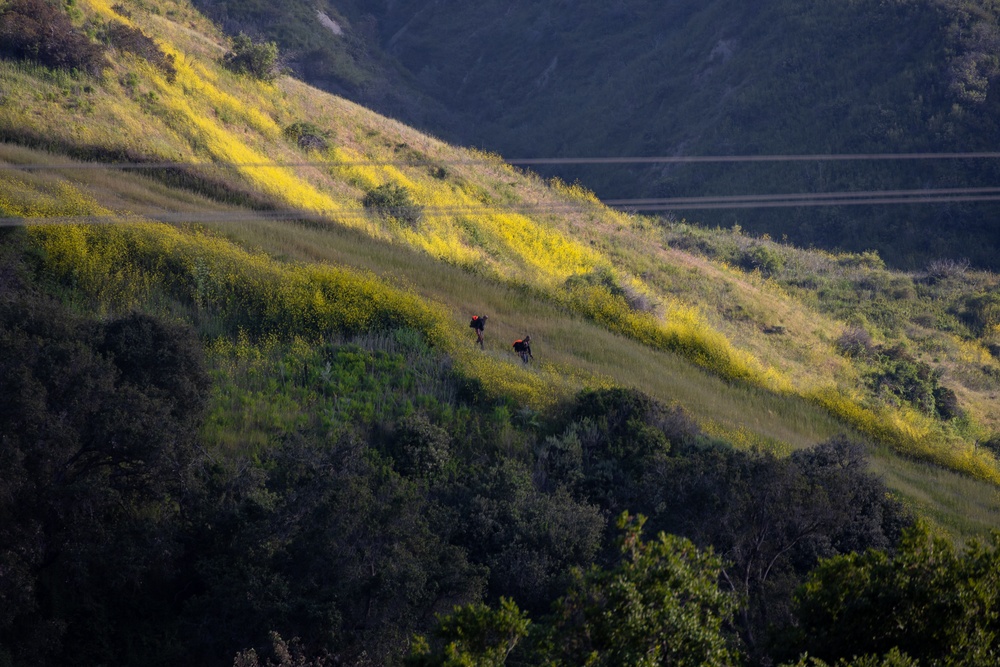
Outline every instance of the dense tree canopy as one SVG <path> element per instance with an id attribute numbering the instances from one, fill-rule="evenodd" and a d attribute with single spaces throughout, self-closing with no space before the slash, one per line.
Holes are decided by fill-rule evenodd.
<path id="1" fill-rule="evenodd" d="M 950 541 L 934 536 L 921 524 L 907 531 L 895 555 L 875 550 L 841 555 L 821 563 L 795 597 L 800 647 L 811 655 L 830 661 L 864 655 L 885 655 L 896 649 L 925 666 L 972 666 L 996 664 L 1000 658 L 1000 534 L 995 534 L 990 543 L 973 542 L 960 552 Z"/>
<path id="2" fill-rule="evenodd" d="M 136 590 L 166 575 L 176 551 L 181 504 L 194 488 L 191 466 L 196 455 L 196 432 L 208 384 L 197 341 L 186 328 L 135 314 L 101 325 L 76 317 L 50 299 L 27 292 L 0 301 L 0 448 L 0 657 L 5 649 L 17 663 L 43 664 L 49 655 L 58 655 L 64 642 L 79 649 L 84 636 L 87 647 L 124 641 L 128 635 L 149 630 L 128 622 L 135 606 L 143 603 Z M 83 650 L 77 654 L 83 662 L 101 659 Z M 127 630 L 125 637 L 115 631 L 120 621 Z"/>

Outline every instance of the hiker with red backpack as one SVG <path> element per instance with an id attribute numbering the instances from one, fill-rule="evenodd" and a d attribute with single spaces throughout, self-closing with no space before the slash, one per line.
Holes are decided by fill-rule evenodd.
<path id="1" fill-rule="evenodd" d="M 523 339 L 516 340 L 513 344 L 513 349 L 522 359 L 523 363 L 527 364 L 529 359 L 529 358 L 533 359 L 530 346 L 530 336 L 526 335 Z"/>
<path id="2" fill-rule="evenodd" d="M 483 333 L 486 322 L 488 320 L 488 316 L 484 315 L 473 315 L 469 326 L 476 331 L 477 341 L 482 350 L 484 347 L 484 342 Z"/>

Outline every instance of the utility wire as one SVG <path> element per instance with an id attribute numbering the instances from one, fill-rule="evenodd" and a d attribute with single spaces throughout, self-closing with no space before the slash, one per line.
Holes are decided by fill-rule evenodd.
<path id="1" fill-rule="evenodd" d="M 601 202 L 610 207 L 633 212 L 651 212 L 679 210 L 867 205 L 938 204 L 1000 201 L 1000 187 L 964 188 L 718 196 L 608 199 Z M 506 160 L 508 164 L 527 165 L 697 163 L 718 162 L 748 162 L 959 159 L 1000 159 L 1000 152 L 970 153 L 939 153 L 772 155 L 621 157 L 533 158 Z M 420 159 L 399 161 L 289 162 L 234 163 L 230 162 L 197 163 L 180 161 L 99 163 L 89 162 L 34 164 L 0 163 L 0 171 L 45 171 L 87 169 L 142 170 L 237 167 L 242 168 L 268 168 L 378 166 L 434 166 L 442 164 L 481 164 L 483 160 L 442 160 Z M 199 213 L 165 212 L 143 216 L 165 222 L 209 223 L 248 220 L 321 220 L 363 218 L 370 216 L 372 212 L 354 209 L 316 212 L 294 211 Z M 551 203 L 463 207 L 422 207 L 419 214 L 426 216 L 471 215 L 498 211 L 532 213 L 559 212 L 578 209 L 578 203 Z M 47 218 L 0 217 L 0 226 L 18 226 L 26 224 L 95 224 L 129 221 L 119 216 L 56 216 Z M 382 209 L 385 214 L 403 213 L 390 209 Z"/>
<path id="2" fill-rule="evenodd" d="M 993 159 L 1000 158 L 1000 152 L 968 153 L 953 153 L 940 152 L 936 153 L 894 153 L 842 154 L 757 155 L 694 156 L 618 157 L 539 158 L 511 159 L 506 161 L 512 164 L 521 165 L 579 165 L 602 164 L 659 164 L 692 163 L 777 162 L 832 161 L 914 160 L 935 159 Z"/>
<path id="3" fill-rule="evenodd" d="M 774 155 L 667 156 L 571 157 L 514 158 L 502 160 L 508 164 L 518 166 L 553 165 L 600 165 L 777 162 L 832 161 L 958 160 L 1000 159 L 1000 152 L 929 152 L 925 153 L 808 154 Z M 444 159 L 422 158 L 401 160 L 308 161 L 294 162 L 216 162 L 204 163 L 180 161 L 142 162 L 84 162 L 33 164 L 0 163 L 0 170 L 17 171 L 34 171 L 80 169 L 103 169 L 136 170 L 228 167 L 237 168 L 359 167 L 364 166 L 427 166 L 481 164 L 488 161 L 483 159 Z"/>
<path id="4" fill-rule="evenodd" d="M 929 189 L 786 194 L 656 198 L 614 199 L 602 200 L 605 205 L 636 211 L 656 211 L 680 209 L 712 209 L 852 205 L 934 203 L 994 201 L 1000 196 L 1000 188 L 996 187 Z"/>
<path id="5" fill-rule="evenodd" d="M 826 199 L 814 200 L 737 201 L 722 201 L 630 206 L 627 210 L 637 212 L 647 212 L 681 210 L 734 209 L 833 206 L 867 205 L 924 204 L 944 204 L 1000 201 L 1000 194 L 993 196 L 926 197 L 910 197 L 906 198 L 892 197 L 879 197 L 835 200 Z"/>
<path id="6" fill-rule="evenodd" d="M 1000 187 L 978 187 L 973 188 L 923 189 L 872 191 L 855 191 L 820 193 L 750 195 L 713 196 L 691 197 L 613 199 L 601 200 L 605 204 L 611 206 L 650 205 L 682 203 L 696 203 L 717 200 L 721 202 L 738 200 L 743 201 L 802 200 L 837 199 L 865 198 L 876 197 L 892 197 L 996 194 L 1000 193 Z"/>

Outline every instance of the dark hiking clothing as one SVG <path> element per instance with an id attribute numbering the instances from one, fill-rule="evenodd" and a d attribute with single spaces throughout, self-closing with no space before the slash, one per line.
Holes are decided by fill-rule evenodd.
<path id="1" fill-rule="evenodd" d="M 488 316 L 483 315 L 483 316 L 476 315 L 472 317 L 469 326 L 476 331 L 477 339 L 476 341 L 482 349 L 484 346 L 483 333 L 486 322 L 488 320 Z"/>
<path id="2" fill-rule="evenodd" d="M 512 346 L 515 352 L 517 352 L 523 361 L 527 363 L 528 359 L 533 357 L 529 343 L 530 337 L 525 339 L 515 341 Z"/>

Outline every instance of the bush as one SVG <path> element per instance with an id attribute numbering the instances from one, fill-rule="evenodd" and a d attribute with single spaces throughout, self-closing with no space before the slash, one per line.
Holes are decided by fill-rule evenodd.
<path id="1" fill-rule="evenodd" d="M 278 48 L 276 42 L 264 42 L 256 43 L 247 35 L 241 33 L 233 39 L 233 49 L 225 54 L 221 63 L 227 68 L 238 74 L 247 74 L 265 81 L 271 81 L 278 77 Z"/>
<path id="2" fill-rule="evenodd" d="M 389 183 L 378 186 L 367 193 L 362 201 L 364 207 L 375 212 L 386 218 L 394 218 L 408 223 L 413 227 L 420 221 L 422 214 L 420 207 L 413 201 L 408 191 L 405 187 Z"/>
<path id="3" fill-rule="evenodd" d="M 926 272 L 927 278 L 932 282 L 959 277 L 965 274 L 970 266 L 969 260 L 965 259 L 960 260 L 948 259 L 938 259 L 930 262 L 927 267 Z"/>
<path id="4" fill-rule="evenodd" d="M 980 335 L 984 335 L 1000 326 L 1000 295 L 990 292 L 966 297 L 958 308 L 956 314 L 962 322 L 974 332 Z"/>
<path id="5" fill-rule="evenodd" d="M 949 421 L 965 414 L 958 404 L 957 396 L 953 390 L 940 384 L 940 374 L 925 363 L 916 359 L 900 346 L 887 347 L 873 344 L 871 337 L 863 328 L 855 327 L 846 330 L 837 338 L 836 345 L 839 351 L 846 356 L 860 360 L 869 365 L 864 377 L 867 384 L 875 395 L 891 403 L 906 401 L 927 415 L 935 415 Z"/>
<path id="6" fill-rule="evenodd" d="M 779 272 L 784 267 L 785 259 L 777 249 L 762 244 L 753 246 L 745 251 L 742 255 L 739 262 L 741 268 L 750 271 L 757 270 L 765 277 L 771 276 Z"/>
<path id="7" fill-rule="evenodd" d="M 665 405 L 638 390 L 627 388 L 583 390 L 569 407 L 561 431 L 545 440 L 539 451 L 539 475 L 552 487 L 571 484 L 590 501 L 615 510 L 633 506 L 637 502 L 635 481 L 657 456 L 667 454 L 673 446 L 691 444 L 701 435 L 697 424 L 679 407 Z"/>
<path id="8" fill-rule="evenodd" d="M 933 391 L 935 410 L 940 419 L 949 420 L 964 416 L 964 412 L 959 406 L 957 396 L 954 391 L 947 387 L 936 385 Z"/>
<path id="9" fill-rule="evenodd" d="M 450 615 L 439 618 L 439 624 L 436 630 L 435 644 L 442 644 L 433 648 L 423 635 L 416 637 L 412 651 L 406 662 L 407 667 L 435 667 L 464 664 L 482 667 L 500 667 L 504 665 L 509 654 L 527 633 L 530 622 L 526 614 L 509 598 L 500 598 L 500 610 L 495 610 L 482 603 L 477 603 L 456 607 Z"/>
<path id="10" fill-rule="evenodd" d="M 307 121 L 300 121 L 292 124 L 285 128 L 283 132 L 284 136 L 289 139 L 296 142 L 299 147 L 305 150 L 325 150 L 329 145 L 329 139 L 333 133 Z"/>
<path id="11" fill-rule="evenodd" d="M 875 346 L 870 335 L 864 328 L 858 327 L 851 327 L 843 332 L 838 338 L 836 342 L 836 346 L 843 355 L 850 357 L 857 357 L 866 358 L 870 356 L 874 350 Z"/>
<path id="12" fill-rule="evenodd" d="M 104 48 L 90 39 L 74 27 L 66 13 L 45 0 L 15 0 L 0 13 L 0 53 L 8 57 L 33 60 L 49 67 L 71 70 L 75 69 L 98 76 L 109 64 L 104 55 Z"/>
<path id="13" fill-rule="evenodd" d="M 478 603 L 455 608 L 452 614 L 440 618 L 432 641 L 418 635 L 406 664 L 412 667 L 475 665 L 482 667 L 499 667 L 510 662 L 518 664 L 564 667 L 587 664 L 593 667 L 614 665 L 715 666 L 738 664 L 739 653 L 731 646 L 726 628 L 738 605 L 737 597 L 718 588 L 722 562 L 709 550 L 703 551 L 687 540 L 661 533 L 650 542 L 640 539 L 644 518 L 622 514 L 617 524 L 624 533 L 619 540 L 620 558 L 610 568 L 575 569 L 566 594 L 556 602 L 553 613 L 534 623 L 511 599 L 501 598 L 499 611 Z"/>
<path id="14" fill-rule="evenodd" d="M 980 443 L 981 446 L 985 448 L 995 456 L 995 457 L 1000 458 L 1000 432 L 994 433 L 986 440 Z"/>
<path id="15" fill-rule="evenodd" d="M 722 560 L 709 550 L 701 550 L 684 538 L 660 533 L 651 541 L 642 541 L 641 535 L 644 519 L 623 513 L 619 519 L 621 560 L 609 570 L 594 567 L 585 572 L 576 571 L 566 595 L 556 603 L 553 614 L 541 622 L 537 664 L 560 666 L 580 665 L 607 666 L 618 665 L 717 666 L 738 664 L 739 654 L 732 647 L 726 630 L 739 604 L 737 596 L 720 589 L 719 583 L 723 567 Z"/>
<path id="16" fill-rule="evenodd" d="M 932 414 L 935 410 L 935 390 L 938 386 L 937 376 L 928 365 L 915 359 L 900 347 L 879 350 L 874 369 L 865 378 L 876 395 L 901 399 L 913 405 L 926 414 Z"/>
<path id="17" fill-rule="evenodd" d="M 399 422 L 396 432 L 394 454 L 399 460 L 399 467 L 405 474 L 415 476 L 431 476 L 438 472 L 450 459 L 450 437 L 447 431 L 434 424 L 423 413 L 412 413 Z"/>
<path id="18" fill-rule="evenodd" d="M 636 489 L 634 505 L 638 511 L 649 512 L 651 530 L 684 536 L 700 546 L 711 545 L 725 561 L 726 585 L 745 601 L 734 623 L 752 656 L 763 658 L 775 633 L 791 624 L 791 593 L 820 559 L 857 550 L 891 548 L 898 540 L 902 529 L 913 521 L 903 506 L 893 499 L 880 479 L 869 472 L 863 446 L 840 437 L 781 459 L 770 454 L 744 452 L 724 446 L 691 446 L 675 450 L 669 457 L 648 461 Z"/>
<path id="19" fill-rule="evenodd" d="M 181 547 L 174 539 L 197 488 L 192 473 L 201 451 L 197 435 L 210 386 L 197 336 L 189 328 L 138 314 L 104 324 L 78 316 L 59 303 L 24 289 L 0 301 L 0 441 L 0 616 L 0 664 L 150 664 L 138 637 L 145 628 L 160 625 L 162 606 L 149 603 L 151 594 L 171 570 Z"/>
<path id="20" fill-rule="evenodd" d="M 168 81 L 173 82 L 177 73 L 174 63 L 174 56 L 164 53 L 153 39 L 144 34 L 141 30 L 113 21 L 106 29 L 105 34 L 106 41 L 121 51 L 131 53 L 144 59 L 165 74 Z"/>

